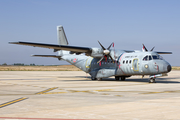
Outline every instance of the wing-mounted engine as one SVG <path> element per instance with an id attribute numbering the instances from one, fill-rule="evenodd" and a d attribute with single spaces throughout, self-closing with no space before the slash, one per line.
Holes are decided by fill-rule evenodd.
<path id="1" fill-rule="evenodd" d="M 98 40 L 99 45 L 100 43 L 101 48 L 91 48 L 91 52 L 85 54 L 88 56 L 91 56 L 95 58 L 100 58 L 98 62 L 97 63 L 101 62 L 104 58 L 110 58 L 114 63 L 114 59 L 116 59 L 110 54 L 112 54 L 112 50 L 110 50 L 111 47 L 114 43 L 111 44 L 107 49 L 105 48 L 104 47 Z"/>
<path id="2" fill-rule="evenodd" d="M 111 49 L 112 44 L 114 44 L 113 42 L 107 49 L 105 48 L 104 47 L 98 40 L 99 45 L 100 43 L 101 49 L 96 49 L 99 51 L 94 51 L 98 53 L 97 55 L 100 57 L 101 57 L 99 61 L 97 63 L 101 62 L 104 58 L 108 58 L 109 57 L 114 63 L 114 60 L 110 53 L 111 53 L 110 47 Z M 94 50 L 95 50 L 95 49 L 94 48 Z M 92 51 L 92 53 L 93 53 L 93 52 Z M 95 55 L 95 54 L 94 53 L 94 55 Z"/>
<path id="3" fill-rule="evenodd" d="M 88 56 L 91 56 L 95 58 L 101 58 L 103 55 L 103 50 L 100 48 L 91 48 L 91 52 L 85 54 Z"/>

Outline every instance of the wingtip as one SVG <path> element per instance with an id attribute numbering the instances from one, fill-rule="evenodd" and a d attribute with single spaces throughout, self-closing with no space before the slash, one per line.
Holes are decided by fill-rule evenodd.
<path id="1" fill-rule="evenodd" d="M 9 42 L 9 44 L 18 44 L 20 42 Z"/>

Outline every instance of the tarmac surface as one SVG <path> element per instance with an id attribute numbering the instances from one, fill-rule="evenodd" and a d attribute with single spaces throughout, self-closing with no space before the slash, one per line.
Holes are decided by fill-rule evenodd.
<path id="1" fill-rule="evenodd" d="M 180 120 L 180 71 L 171 71 L 168 76 L 156 79 L 156 83 L 148 83 L 148 78 L 141 79 L 140 76 L 134 76 L 129 78 L 124 81 L 115 81 L 114 77 L 98 81 L 91 81 L 90 76 L 85 73 L 81 71 L 0 71 L 0 120 L 11 119 L 37 119 L 46 118 L 46 120 L 54 118 L 54 120 L 67 119 L 108 119 L 117 120 L 121 119 L 130 120 L 147 120 L 151 119 L 156 120 Z"/>

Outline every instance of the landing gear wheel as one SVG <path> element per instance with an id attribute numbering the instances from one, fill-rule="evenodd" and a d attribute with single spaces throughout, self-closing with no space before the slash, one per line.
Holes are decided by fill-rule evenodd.
<path id="1" fill-rule="evenodd" d="M 115 80 L 119 80 L 119 76 L 115 76 Z"/>
<path id="2" fill-rule="evenodd" d="M 92 81 L 97 80 L 96 78 L 92 77 L 91 76 L 91 80 L 94 80 Z"/>
<path id="3" fill-rule="evenodd" d="M 155 78 L 150 78 L 149 81 L 149 83 L 156 83 Z"/>
<path id="4" fill-rule="evenodd" d="M 97 78 L 97 81 L 101 81 L 103 79 L 101 78 Z"/>
<path id="5" fill-rule="evenodd" d="M 121 77 L 121 81 L 125 81 L 126 78 L 125 77 Z"/>

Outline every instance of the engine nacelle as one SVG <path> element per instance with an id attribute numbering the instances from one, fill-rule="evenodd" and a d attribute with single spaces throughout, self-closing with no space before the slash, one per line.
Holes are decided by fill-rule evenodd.
<path id="1" fill-rule="evenodd" d="M 101 58 L 103 55 L 103 50 L 100 48 L 92 48 L 91 53 L 86 53 L 87 56 L 91 56 L 95 58 Z"/>

